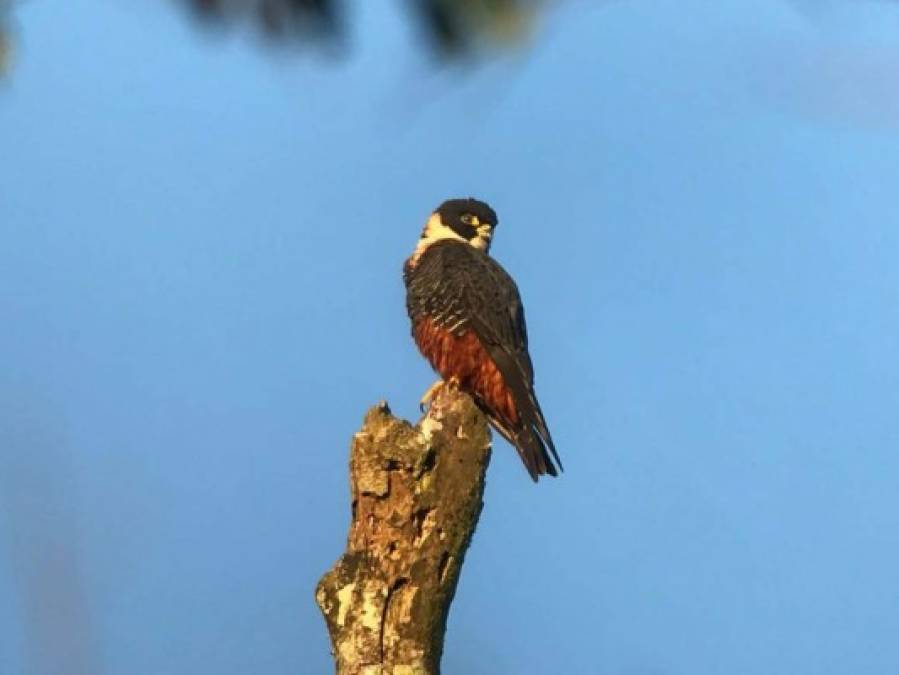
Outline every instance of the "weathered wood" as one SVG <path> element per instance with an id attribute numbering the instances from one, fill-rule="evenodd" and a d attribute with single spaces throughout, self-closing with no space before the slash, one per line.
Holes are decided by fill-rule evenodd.
<path id="1" fill-rule="evenodd" d="M 447 616 L 457 585 L 463 559 L 479 517 L 490 454 L 490 438 L 485 418 L 467 396 L 444 388 L 416 427 L 392 416 L 385 402 L 371 409 L 352 442 L 350 468 L 352 519 L 345 553 L 319 582 L 315 598 L 326 619 L 338 675 L 436 675 L 439 671 Z"/>

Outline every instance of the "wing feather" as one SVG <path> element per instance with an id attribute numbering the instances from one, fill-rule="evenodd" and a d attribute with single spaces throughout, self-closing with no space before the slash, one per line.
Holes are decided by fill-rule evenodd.
<path id="1" fill-rule="evenodd" d="M 533 479 L 540 473 L 556 474 L 556 469 L 547 453 L 548 449 L 560 470 L 562 465 L 534 390 L 534 372 L 528 349 L 528 338 L 524 310 L 517 286 L 512 278 L 498 263 L 483 252 L 466 244 L 446 241 L 432 245 L 420 259 L 414 271 L 407 271 L 407 306 L 413 322 L 420 316 L 426 316 L 458 334 L 473 330 L 498 368 L 515 402 L 520 420 L 500 419 L 493 414 L 491 420 L 499 432 L 516 447 Z"/>

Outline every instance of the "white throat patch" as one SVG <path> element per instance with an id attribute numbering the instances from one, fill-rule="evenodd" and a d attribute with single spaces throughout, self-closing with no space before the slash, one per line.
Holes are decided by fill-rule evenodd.
<path id="1" fill-rule="evenodd" d="M 414 266 L 428 247 L 436 242 L 450 239 L 463 242 L 485 252 L 489 249 L 492 233 L 489 225 L 481 225 L 477 228 L 478 236 L 471 241 L 467 240 L 450 228 L 442 223 L 439 214 L 433 213 L 426 224 L 413 254 L 410 259 L 410 263 Z"/>

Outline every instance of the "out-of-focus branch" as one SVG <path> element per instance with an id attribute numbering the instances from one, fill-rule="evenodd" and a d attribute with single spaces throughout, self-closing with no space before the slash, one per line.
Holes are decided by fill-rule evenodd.
<path id="1" fill-rule="evenodd" d="M 352 516 L 346 551 L 319 582 L 315 598 L 326 620 L 338 674 L 403 673 L 410 675 L 438 674 L 448 611 L 454 595 L 464 557 L 480 513 L 491 444 L 485 418 L 466 395 L 443 390 L 417 427 L 392 416 L 385 403 L 370 410 L 352 442 L 350 465 Z"/>

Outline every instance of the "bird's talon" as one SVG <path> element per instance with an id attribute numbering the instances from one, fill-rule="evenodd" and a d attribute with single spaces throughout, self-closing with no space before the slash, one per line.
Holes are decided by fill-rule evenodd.
<path id="1" fill-rule="evenodd" d="M 438 380 L 429 387 L 420 400 L 419 406 L 422 413 L 426 412 L 430 407 L 434 399 L 438 394 L 441 389 L 445 386 L 445 382 L 442 380 Z"/>

